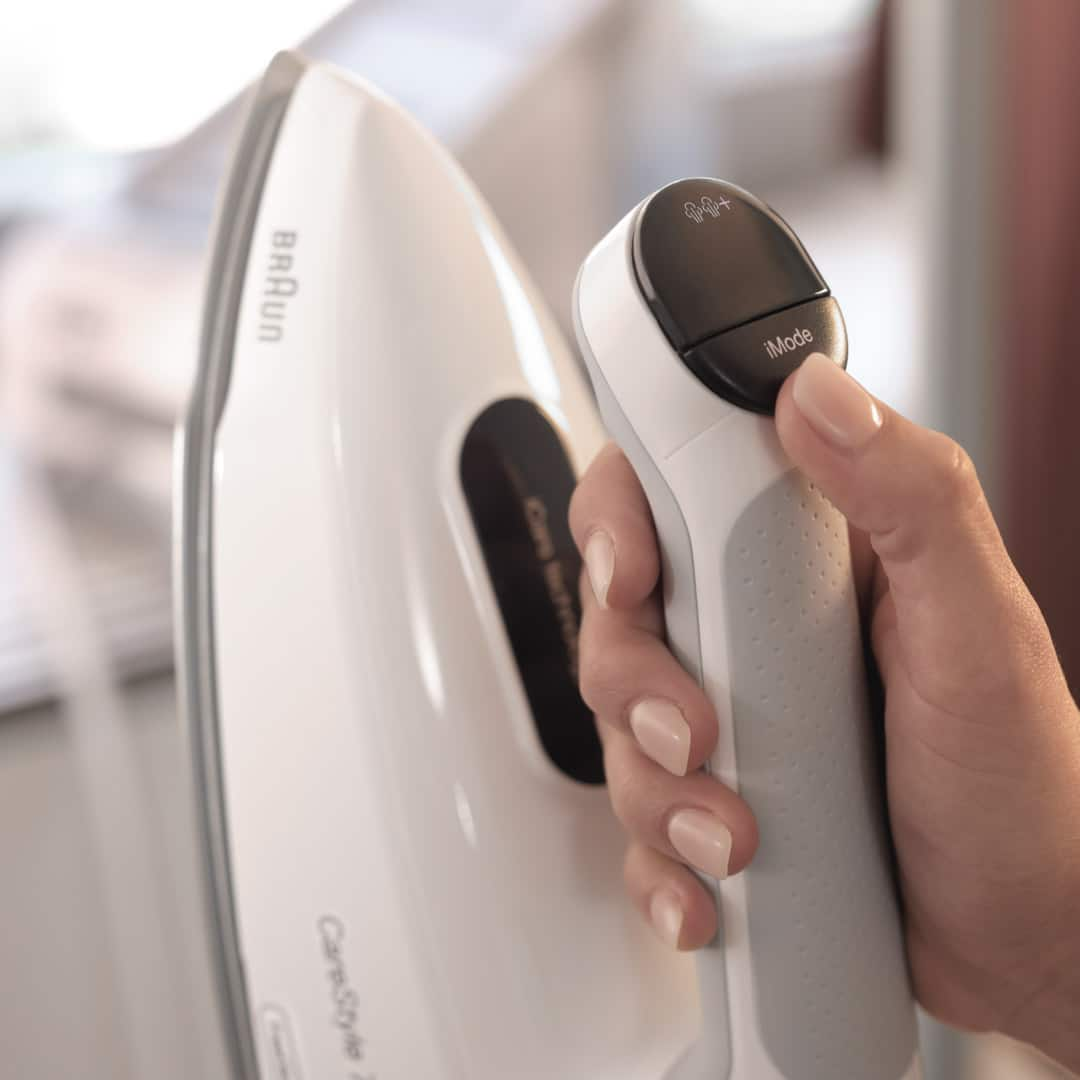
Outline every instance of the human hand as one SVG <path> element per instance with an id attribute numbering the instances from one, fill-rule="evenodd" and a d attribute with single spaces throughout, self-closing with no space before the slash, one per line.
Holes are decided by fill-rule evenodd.
<path id="1" fill-rule="evenodd" d="M 1041 614 L 1009 558 L 969 460 L 952 440 L 909 422 L 875 400 L 830 360 L 817 354 L 786 382 L 775 410 L 779 438 L 792 461 L 847 517 L 864 620 L 885 689 L 887 793 L 904 905 L 907 950 L 918 1000 L 932 1014 L 960 1028 L 1000 1031 L 1034 1044 L 1074 1069 L 1080 1069 L 1080 721 Z M 571 505 L 571 526 L 586 563 L 580 648 L 582 694 L 598 718 L 612 803 L 631 840 L 625 863 L 626 886 L 634 902 L 668 943 L 685 950 L 705 945 L 717 931 L 712 900 L 687 863 L 719 878 L 744 869 L 759 842 L 752 810 L 739 796 L 699 770 L 716 745 L 718 718 L 703 692 L 665 647 L 656 537 L 643 491 L 622 452 L 609 445 L 584 475 Z"/>

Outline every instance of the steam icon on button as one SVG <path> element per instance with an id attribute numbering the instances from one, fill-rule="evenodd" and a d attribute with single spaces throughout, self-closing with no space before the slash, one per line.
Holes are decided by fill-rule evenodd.
<path id="1" fill-rule="evenodd" d="M 730 201 L 722 197 L 717 201 L 708 195 L 701 197 L 700 203 L 690 201 L 684 202 L 684 213 L 691 220 L 699 224 L 703 222 L 706 215 L 716 219 L 720 214 L 721 209 L 730 209 L 732 205 Z"/>

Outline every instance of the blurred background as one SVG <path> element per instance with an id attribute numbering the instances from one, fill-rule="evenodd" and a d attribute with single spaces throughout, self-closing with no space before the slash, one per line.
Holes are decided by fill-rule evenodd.
<path id="1" fill-rule="evenodd" d="M 224 1061 L 211 1007 L 185 753 L 172 684 L 169 538 L 172 436 L 194 368 L 203 262 L 214 193 L 238 119 L 237 97 L 278 48 L 296 45 L 378 82 L 450 146 L 485 193 L 563 323 L 580 258 L 624 211 L 656 186 L 684 174 L 717 174 L 760 193 L 796 227 L 846 309 L 855 375 L 896 407 L 959 438 L 975 459 L 1016 559 L 1045 611 L 1075 690 L 1080 684 L 1080 509 L 1068 499 L 1080 474 L 1080 432 L 1068 413 L 1080 396 L 1072 318 L 1080 282 L 1080 70 L 1071 60 L 1080 36 L 1077 0 L 572 0 L 398 0 L 268 5 L 251 0 L 190 0 L 181 6 L 121 0 L 36 0 L 0 14 L 0 867 L 0 1036 L 6 1076 L 135 1077 L 132 1024 L 149 1025 L 160 1048 L 156 1077 L 224 1077 Z M 963 1038 L 927 1023 L 925 1037 L 930 1080 L 1047 1078 L 1054 1070 L 1003 1040 Z"/>

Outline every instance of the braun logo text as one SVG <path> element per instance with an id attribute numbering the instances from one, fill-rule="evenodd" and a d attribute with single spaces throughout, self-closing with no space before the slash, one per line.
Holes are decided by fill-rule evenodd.
<path id="1" fill-rule="evenodd" d="M 778 336 L 774 339 L 764 342 L 765 349 L 770 359 L 776 359 L 799 348 L 813 343 L 814 339 L 812 332 L 807 329 L 799 329 L 789 336 Z"/>
<path id="2" fill-rule="evenodd" d="M 260 299 L 258 330 L 259 343 L 273 344 L 281 342 L 284 336 L 288 302 L 298 293 L 298 281 L 294 273 L 295 251 L 298 235 L 295 231 L 276 230 L 272 234 Z"/>

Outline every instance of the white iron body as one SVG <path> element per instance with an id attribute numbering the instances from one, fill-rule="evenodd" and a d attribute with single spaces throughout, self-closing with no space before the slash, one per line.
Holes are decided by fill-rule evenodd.
<path id="1" fill-rule="evenodd" d="M 188 711 L 205 784 L 206 826 L 237 1072 L 270 1080 L 656 1078 L 692 1043 L 698 1021 L 692 964 L 656 943 L 621 895 L 622 838 L 602 788 L 574 782 L 552 765 L 540 743 L 459 478 L 461 444 L 478 415 L 499 398 L 531 400 L 554 426 L 576 470 L 586 466 L 603 438 L 592 401 L 563 341 L 481 199 L 448 155 L 395 104 L 336 70 L 286 55 L 274 62 L 257 100 L 220 218 L 209 302 L 237 308 L 207 319 L 201 379 L 184 437 L 180 624 Z"/>
<path id="2" fill-rule="evenodd" d="M 835 762 L 841 798 L 829 807 L 822 843 L 830 844 L 837 880 L 823 883 L 833 868 L 826 867 L 809 883 L 771 854 L 777 831 L 762 827 L 761 846 L 749 870 L 722 882 L 706 880 L 717 901 L 721 930 L 715 943 L 698 954 L 702 1020 L 697 1045 L 668 1076 L 678 1080 L 914 1080 L 921 1076 L 911 1000 L 875 780 L 854 756 L 860 732 L 850 762 Z M 631 211 L 593 250 L 581 268 L 574 296 L 576 330 L 607 428 L 629 457 L 649 498 L 660 541 L 668 641 L 677 657 L 702 685 L 719 716 L 719 742 L 706 768 L 722 782 L 744 794 L 763 823 L 766 810 L 796 816 L 815 812 L 816 756 L 833 754 L 831 745 L 813 746 L 808 736 L 805 761 L 792 777 L 770 777 L 768 764 L 751 776 L 741 771 L 736 739 L 733 651 L 736 640 L 757 632 L 746 606 L 732 615 L 737 583 L 724 572 L 726 555 L 737 526 L 756 499 L 795 474 L 776 437 L 774 419 L 738 408 L 706 387 L 678 356 L 645 300 L 633 266 L 633 230 L 640 206 Z M 831 547 L 843 575 L 828 585 L 833 613 L 820 612 L 822 632 L 831 619 L 847 654 L 844 679 L 850 673 L 854 696 L 866 690 L 845 523 L 797 505 L 785 508 L 783 527 L 799 527 L 813 555 L 815 531 L 824 522 L 843 538 L 820 529 L 818 549 Z M 756 887 L 788 893 L 787 915 L 755 939 L 750 930 Z M 801 963 L 801 942 L 791 943 L 785 923 L 796 923 L 840 959 L 834 966 Z M 751 541 L 743 553 L 753 565 L 739 582 L 774 573 Z M 765 982 L 762 952 L 778 950 L 767 960 L 789 985 Z M 857 711 L 825 719 L 842 729 L 868 719 Z M 792 1015 L 782 1015 L 792 984 L 806 984 Z M 780 656 L 779 681 L 798 675 L 794 658 Z M 767 1027 L 788 1031 L 783 1049 L 770 1044 Z M 865 952 L 852 973 L 841 959 L 848 950 Z M 829 904 L 851 918 L 846 932 L 829 913 Z M 783 636 L 763 634 L 769 647 Z M 846 753 L 848 734 L 841 733 L 839 747 Z M 784 807 L 767 806 L 769 798 L 784 800 Z"/>

